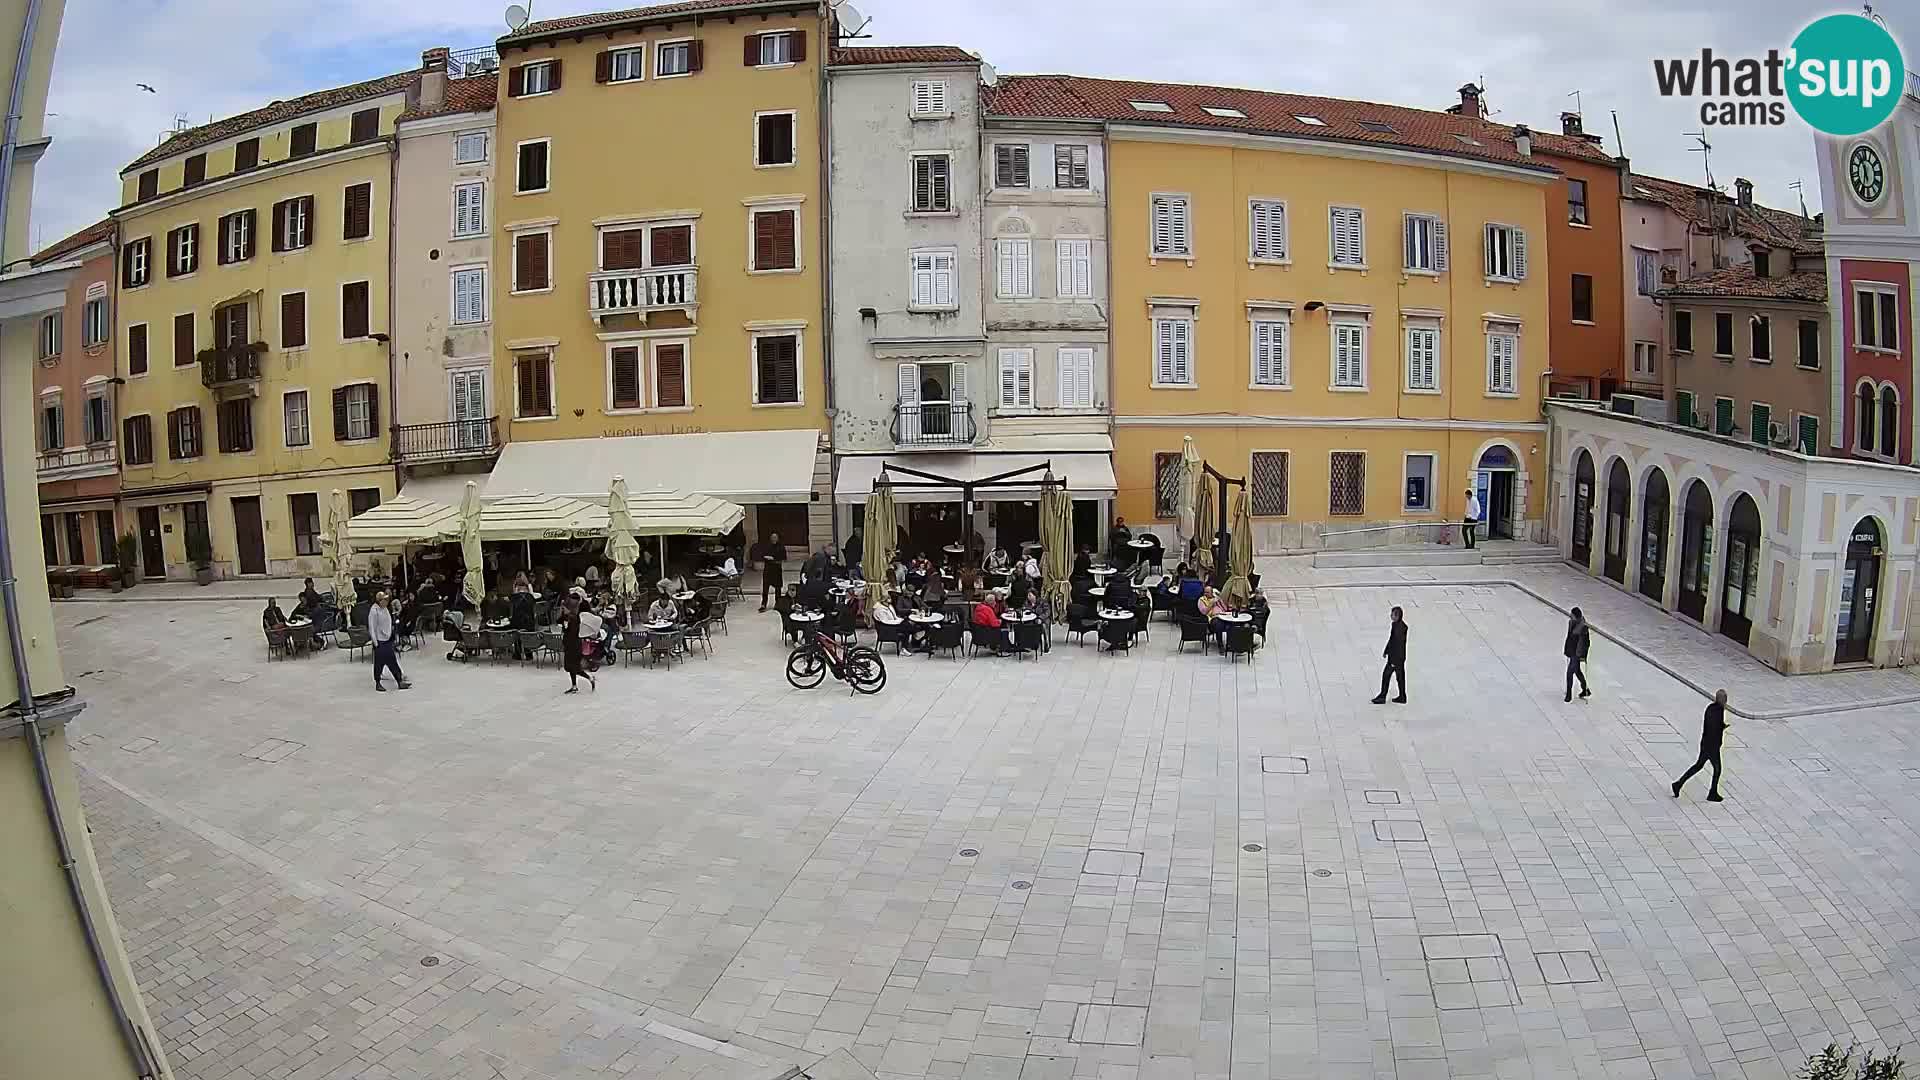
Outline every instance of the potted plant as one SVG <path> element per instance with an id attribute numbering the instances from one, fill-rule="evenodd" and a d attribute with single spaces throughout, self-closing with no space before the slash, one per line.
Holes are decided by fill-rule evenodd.
<path id="1" fill-rule="evenodd" d="M 119 537 L 117 543 L 117 558 L 122 588 L 131 588 L 136 584 L 138 571 L 139 547 L 136 535 L 131 531 Z"/>
<path id="2" fill-rule="evenodd" d="M 196 583 L 202 586 L 210 584 L 214 578 L 210 541 L 205 535 L 195 535 L 190 533 L 187 539 L 186 552 L 188 560 L 194 568 Z"/>

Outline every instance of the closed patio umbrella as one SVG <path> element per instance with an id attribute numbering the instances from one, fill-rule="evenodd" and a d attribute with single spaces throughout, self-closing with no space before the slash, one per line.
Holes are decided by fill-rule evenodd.
<path id="1" fill-rule="evenodd" d="M 1235 497 L 1228 552 L 1227 579 L 1224 590 L 1227 597 L 1237 604 L 1244 604 L 1251 592 L 1250 576 L 1252 572 L 1253 556 L 1250 529 L 1250 498 L 1243 486 Z"/>
<path id="2" fill-rule="evenodd" d="M 329 562 L 336 603 L 343 609 L 351 609 L 357 600 L 350 566 L 349 521 L 351 514 L 349 500 L 345 490 L 335 489 L 330 492 L 328 522 L 321 536 L 322 552 Z"/>
<path id="3" fill-rule="evenodd" d="M 1202 463 L 1192 438 L 1189 434 L 1183 437 L 1183 447 L 1177 470 L 1176 533 L 1181 543 L 1178 559 L 1185 561 L 1188 543 L 1195 540 L 1198 535 L 1196 520 L 1198 494 L 1202 476 Z"/>
<path id="4" fill-rule="evenodd" d="M 612 480 L 608 504 L 609 530 L 606 554 L 616 563 L 609 583 L 615 596 L 623 601 L 630 602 L 639 595 L 637 576 L 634 566 L 640 555 L 640 548 L 635 533 L 627 486 L 623 476 L 615 475 Z"/>
<path id="5" fill-rule="evenodd" d="M 478 610 L 485 600 L 484 557 L 481 540 L 481 523 L 482 507 L 478 484 L 468 480 L 460 509 L 459 530 L 462 558 L 467 568 L 462 585 L 462 595 Z"/>
<path id="6" fill-rule="evenodd" d="M 1041 492 L 1040 507 L 1041 513 L 1040 530 L 1044 553 L 1042 569 L 1043 577 L 1043 592 L 1056 619 L 1064 620 L 1070 602 L 1069 569 L 1071 565 L 1071 500 L 1063 484 L 1048 484 Z M 1050 468 L 1045 479 L 1053 479 Z"/>
<path id="7" fill-rule="evenodd" d="M 1207 482 L 1202 470 L 1199 481 L 1196 485 L 1196 507 L 1194 521 L 1194 536 L 1196 547 L 1193 559 L 1194 565 L 1199 568 L 1202 579 L 1212 582 L 1215 567 L 1215 560 L 1212 545 L 1217 529 L 1217 519 L 1213 486 Z"/>
<path id="8" fill-rule="evenodd" d="M 884 473 L 874 484 L 865 504 L 862 563 L 869 588 L 869 602 L 877 603 L 884 595 L 884 583 L 887 578 L 887 564 L 893 548 L 897 524 L 897 512 L 891 490 L 891 484 L 886 482 Z"/>

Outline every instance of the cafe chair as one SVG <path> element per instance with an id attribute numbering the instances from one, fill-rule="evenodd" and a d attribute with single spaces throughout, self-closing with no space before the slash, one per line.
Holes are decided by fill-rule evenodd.
<path id="1" fill-rule="evenodd" d="M 930 652 L 946 651 L 958 659 L 965 642 L 965 626 L 957 620 L 950 620 L 930 629 L 927 636 Z"/>
<path id="2" fill-rule="evenodd" d="M 1180 639 L 1178 651 L 1184 651 L 1185 644 L 1198 642 L 1203 645 L 1203 656 L 1210 648 L 1210 629 L 1207 620 L 1195 611 L 1182 610 L 1175 610 L 1174 618 L 1180 629 Z"/>
<path id="3" fill-rule="evenodd" d="M 370 649 L 371 641 L 368 629 L 363 622 L 348 628 L 342 647 L 347 650 L 350 661 L 355 658 L 356 653 L 363 654 Z"/>
<path id="4" fill-rule="evenodd" d="M 1131 624 L 1132 620 L 1102 620 L 1099 632 L 1099 642 L 1105 645 L 1108 653 L 1130 650 L 1134 634 Z"/>
<path id="5" fill-rule="evenodd" d="M 876 635 L 875 649 L 890 642 L 896 645 L 896 653 L 901 653 L 911 631 L 907 623 L 903 622 L 890 623 L 875 619 L 873 625 Z"/>
<path id="6" fill-rule="evenodd" d="M 1251 665 L 1254 649 L 1254 627 L 1250 624 L 1237 624 L 1228 628 L 1224 638 L 1223 651 L 1231 663 L 1238 657 L 1245 656 Z"/>
<path id="7" fill-rule="evenodd" d="M 1070 606 L 1068 610 L 1066 635 L 1080 644 L 1084 644 L 1085 635 L 1091 634 L 1098 635 L 1100 630 L 1100 622 L 1092 609 L 1078 606 Z"/>
<path id="8" fill-rule="evenodd" d="M 698 644 L 706 657 L 711 658 L 711 652 L 710 619 L 702 619 L 689 624 L 683 633 L 683 643 L 690 650 L 694 644 Z"/>
<path id="9" fill-rule="evenodd" d="M 1045 624 L 1041 622 L 1023 622 L 1015 625 L 1013 636 L 1013 647 L 1016 660 L 1022 656 L 1032 654 L 1037 661 L 1039 653 L 1044 649 Z"/>
<path id="10" fill-rule="evenodd" d="M 616 643 L 615 647 L 626 665 L 630 666 L 636 655 L 645 653 L 649 644 L 649 635 L 643 630 L 627 629 L 622 631 Z"/>
<path id="11" fill-rule="evenodd" d="M 285 627 L 277 627 L 264 630 L 269 662 L 276 658 L 285 659 L 291 653 L 291 639 L 289 629 Z"/>

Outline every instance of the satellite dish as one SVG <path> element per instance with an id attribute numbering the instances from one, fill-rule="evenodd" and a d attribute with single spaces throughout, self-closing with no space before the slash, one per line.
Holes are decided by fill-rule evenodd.
<path id="1" fill-rule="evenodd" d="M 525 28 L 529 21 L 530 15 L 528 8 L 519 4 L 511 4 L 505 10 L 505 20 L 510 30 L 517 33 Z"/>
<path id="2" fill-rule="evenodd" d="M 980 64 L 980 78 L 983 84 L 990 87 L 997 86 L 997 73 L 995 68 L 989 63 L 982 60 Z"/>
<path id="3" fill-rule="evenodd" d="M 840 26 L 842 36 L 849 37 L 859 34 L 865 27 L 868 20 L 849 0 L 842 0 L 833 9 Z"/>

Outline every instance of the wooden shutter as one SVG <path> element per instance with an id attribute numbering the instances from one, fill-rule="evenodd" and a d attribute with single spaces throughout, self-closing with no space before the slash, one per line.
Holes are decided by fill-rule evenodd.
<path id="1" fill-rule="evenodd" d="M 137 199 L 142 201 L 157 197 L 158 191 L 158 169 L 149 169 L 139 175 L 137 187 Z"/>
<path id="2" fill-rule="evenodd" d="M 562 85 L 562 60 L 556 57 L 547 62 L 549 66 L 549 91 L 558 91 Z"/>
<path id="3" fill-rule="evenodd" d="M 691 225 L 656 226 L 650 232 L 651 265 L 655 267 L 684 266 L 693 264 L 692 242 L 693 232 Z"/>
<path id="4" fill-rule="evenodd" d="M 332 404 L 334 437 L 336 441 L 345 441 L 348 437 L 348 388 L 343 387 L 332 390 Z"/>
<path id="5" fill-rule="evenodd" d="M 315 123 L 306 123 L 293 127 L 290 140 L 290 156 L 303 156 L 313 154 L 316 148 L 317 134 L 317 127 Z"/>
<path id="6" fill-rule="evenodd" d="M 240 212 L 239 219 L 244 228 L 240 258 L 244 260 L 251 259 L 256 252 L 257 234 L 257 211 L 251 207 Z"/>
<path id="7" fill-rule="evenodd" d="M 133 375 L 144 374 L 148 369 L 148 328 L 146 324 L 138 324 L 130 327 L 128 333 L 128 372 Z"/>
<path id="8" fill-rule="evenodd" d="M 257 137 L 240 141 L 236 146 L 235 153 L 235 172 L 245 171 L 257 167 L 259 160 L 259 141 Z"/>
<path id="9" fill-rule="evenodd" d="M 642 268 L 645 240 L 645 229 L 636 227 L 627 229 L 609 230 L 601 232 L 601 265 L 604 270 L 636 270 Z"/>
<path id="10" fill-rule="evenodd" d="M 190 314 L 182 314 L 175 317 L 174 328 L 174 363 L 176 367 L 187 366 L 195 362 L 195 337 L 194 316 Z"/>
<path id="11" fill-rule="evenodd" d="M 1513 248 L 1512 275 L 1515 280 L 1525 280 L 1528 272 L 1527 241 L 1525 230 L 1513 227 L 1510 231 Z"/>
<path id="12" fill-rule="evenodd" d="M 509 72 L 507 93 L 509 97 L 518 97 L 524 95 L 525 77 L 525 65 L 516 65 L 510 68 Z"/>
<path id="13" fill-rule="evenodd" d="M 353 112 L 350 122 L 350 140 L 355 144 L 374 140 L 378 137 L 379 115 L 377 108 L 369 108 Z"/>
<path id="14" fill-rule="evenodd" d="M 790 40 L 790 61 L 797 63 L 804 62 L 807 57 L 807 35 L 805 30 L 797 29 L 788 32 Z"/>
<path id="15" fill-rule="evenodd" d="M 1446 272 L 1449 268 L 1448 242 L 1446 221 L 1437 216 L 1432 219 L 1432 239 L 1436 272 Z"/>
<path id="16" fill-rule="evenodd" d="M 549 233 L 530 233 L 517 236 L 515 242 L 515 289 L 522 291 L 549 288 Z"/>
<path id="17" fill-rule="evenodd" d="M 759 403 L 789 403 L 798 401 L 797 374 L 797 337 L 789 335 L 756 338 L 759 381 Z"/>
<path id="18" fill-rule="evenodd" d="M 759 66 L 760 48 L 760 34 L 747 34 L 743 40 L 744 44 L 743 61 L 745 66 L 752 67 Z"/>
<path id="19" fill-rule="evenodd" d="M 307 343 L 305 311 L 305 292 L 287 293 L 281 297 L 280 313 L 281 331 L 281 348 L 286 349 L 302 347 Z"/>
<path id="20" fill-rule="evenodd" d="M 617 409 L 637 409 L 642 407 L 640 350 L 639 346 L 620 346 L 611 350 L 609 355 L 611 391 L 611 407 Z"/>
<path id="21" fill-rule="evenodd" d="M 694 40 L 688 44 L 688 72 L 698 72 L 703 69 L 704 53 L 704 43 L 700 40 Z"/>
<path id="22" fill-rule="evenodd" d="M 289 201 L 284 201 L 273 204 L 271 215 L 272 236 L 271 241 L 271 250 L 276 253 L 287 250 L 285 245 L 286 221 Z"/>
<path id="23" fill-rule="evenodd" d="M 343 203 L 343 239 L 361 239 L 371 235 L 371 183 L 362 183 L 349 186 L 345 189 Z"/>
<path id="24" fill-rule="evenodd" d="M 603 50 L 596 55 L 595 64 L 595 82 L 600 83 L 606 83 L 610 81 L 612 76 L 612 52 Z"/>
<path id="25" fill-rule="evenodd" d="M 205 153 L 193 155 L 186 159 L 183 165 L 183 186 L 191 187 L 204 182 L 206 174 L 206 160 Z"/>
<path id="26" fill-rule="evenodd" d="M 687 406 L 685 360 L 685 346 L 678 344 L 662 344 L 656 346 L 654 352 L 655 376 L 655 408 L 677 408 Z"/>
<path id="27" fill-rule="evenodd" d="M 754 270 L 791 269 L 797 266 L 795 240 L 795 211 L 791 210 L 755 211 L 754 218 Z"/>
<path id="28" fill-rule="evenodd" d="M 535 412 L 536 392 L 532 368 L 536 361 L 529 357 L 518 357 L 515 362 L 516 380 L 517 416 L 530 416 L 539 415 Z"/>
<path id="29" fill-rule="evenodd" d="M 367 282 L 350 282 L 342 287 L 342 336 L 349 339 L 363 338 L 369 335 L 369 298 Z"/>
<path id="30" fill-rule="evenodd" d="M 134 271 L 134 256 L 138 240 L 128 243 L 121 251 L 121 286 L 124 290 L 136 287 Z"/>
<path id="31" fill-rule="evenodd" d="M 181 431 L 181 410 L 172 410 L 167 417 L 167 426 L 169 458 L 176 460 L 182 458 Z"/>

